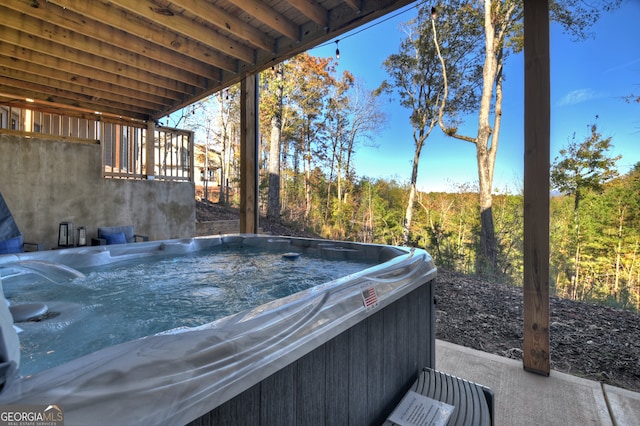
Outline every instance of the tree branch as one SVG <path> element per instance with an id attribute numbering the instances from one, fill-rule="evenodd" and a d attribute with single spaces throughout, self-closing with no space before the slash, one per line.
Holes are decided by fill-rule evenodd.
<path id="1" fill-rule="evenodd" d="M 473 138 L 465 135 L 458 134 L 456 128 L 449 128 L 444 125 L 443 118 L 446 105 L 446 100 L 448 96 L 448 86 L 446 68 L 444 60 L 441 53 L 437 37 L 437 33 L 435 25 L 435 19 L 431 20 L 434 42 L 438 57 L 442 66 L 443 74 L 443 92 L 442 101 L 439 108 L 438 115 L 438 123 L 443 132 L 447 135 L 454 138 L 475 144 L 477 143 L 477 138 Z"/>

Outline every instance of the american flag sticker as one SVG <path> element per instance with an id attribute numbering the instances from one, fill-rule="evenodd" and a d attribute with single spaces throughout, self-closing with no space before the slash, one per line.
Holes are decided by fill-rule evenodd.
<path id="1" fill-rule="evenodd" d="M 378 304 L 378 299 L 376 291 L 374 287 L 370 287 L 365 289 L 361 292 L 365 308 L 368 310 L 375 308 Z"/>

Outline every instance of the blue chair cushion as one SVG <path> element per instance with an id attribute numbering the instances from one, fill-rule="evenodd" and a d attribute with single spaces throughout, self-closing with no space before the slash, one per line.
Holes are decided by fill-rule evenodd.
<path id="1" fill-rule="evenodd" d="M 103 233 L 102 236 L 107 242 L 108 245 L 115 244 L 123 244 L 127 243 L 126 237 L 124 232 L 118 232 L 114 233 Z"/>
<path id="2" fill-rule="evenodd" d="M 22 235 L 2 241 L 0 241 L 0 254 L 4 254 L 17 253 L 23 252 L 23 239 Z"/>

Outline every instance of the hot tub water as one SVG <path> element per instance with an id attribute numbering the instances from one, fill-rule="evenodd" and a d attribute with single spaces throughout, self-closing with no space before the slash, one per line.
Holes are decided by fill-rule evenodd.
<path id="1" fill-rule="evenodd" d="M 44 321 L 20 323 L 21 360 L 20 371 L 22 375 L 31 375 L 108 346 L 181 327 L 196 327 L 244 310 L 371 267 L 371 262 L 338 261 L 302 256 L 294 260 L 283 258 L 282 254 L 253 249 L 227 248 L 187 255 L 123 263 L 84 272 L 85 277 L 77 276 L 61 281 L 60 274 L 56 275 L 57 283 L 53 284 L 46 275 L 46 268 L 39 267 L 40 278 L 31 274 L 18 280 L 4 280 L 5 297 L 15 303 L 39 301 L 46 303 L 51 313 Z"/>

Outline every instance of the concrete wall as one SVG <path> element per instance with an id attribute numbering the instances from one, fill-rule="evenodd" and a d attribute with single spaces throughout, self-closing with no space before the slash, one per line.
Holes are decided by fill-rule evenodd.
<path id="1" fill-rule="evenodd" d="M 86 226 L 88 239 L 95 237 L 99 226 L 134 225 L 136 233 L 149 236 L 149 240 L 191 237 L 195 236 L 195 200 L 193 183 L 108 179 L 102 178 L 101 145 L 25 137 L 0 133 L 0 189 L 26 241 L 44 244 L 46 249 L 57 246 L 58 224 L 64 221 L 72 221 L 75 227 Z"/>

